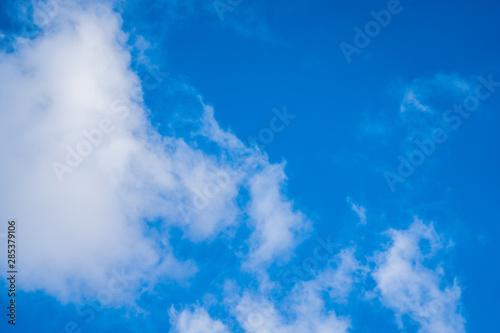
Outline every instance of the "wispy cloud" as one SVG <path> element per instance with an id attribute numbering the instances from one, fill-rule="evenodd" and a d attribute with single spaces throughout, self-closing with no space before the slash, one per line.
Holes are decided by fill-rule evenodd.
<path id="1" fill-rule="evenodd" d="M 350 198 L 348 196 L 347 201 L 351 206 L 351 209 L 356 213 L 359 218 L 359 224 L 366 224 L 366 208 L 356 203 Z"/>
<path id="2" fill-rule="evenodd" d="M 388 234 L 392 241 L 391 245 L 384 251 L 378 253 L 375 257 L 376 267 L 372 274 L 377 284 L 376 290 L 380 295 L 381 302 L 394 311 L 401 330 L 404 326 L 402 319 L 407 316 L 420 324 L 420 332 L 465 332 L 465 321 L 460 312 L 459 303 L 461 291 L 456 281 L 451 285 L 442 287 L 444 274 L 443 269 L 439 266 L 433 269 L 425 266 L 426 259 L 431 258 L 441 249 L 443 240 L 436 232 L 432 224 L 425 224 L 417 218 L 408 230 L 389 230 Z"/>

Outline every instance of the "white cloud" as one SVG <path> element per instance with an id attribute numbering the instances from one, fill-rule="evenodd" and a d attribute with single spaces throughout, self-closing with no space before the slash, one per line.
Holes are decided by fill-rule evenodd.
<path id="1" fill-rule="evenodd" d="M 356 259 L 354 255 L 354 248 L 346 248 L 341 251 L 326 268 L 318 272 L 312 280 L 300 281 L 287 293 L 272 301 L 268 295 L 273 294 L 273 288 L 278 287 L 275 282 L 270 282 L 268 278 L 264 278 L 256 292 L 248 289 L 241 290 L 229 281 L 226 285 L 226 297 L 225 302 L 228 308 L 232 309 L 232 313 L 243 330 L 248 333 L 254 333 L 275 332 L 279 333 L 296 332 L 313 333 L 322 332 L 335 333 L 348 332 L 351 326 L 349 318 L 339 316 L 332 310 L 326 308 L 324 296 L 327 292 L 330 299 L 338 303 L 345 303 L 349 295 L 353 290 L 355 283 L 359 282 L 366 270 Z"/>
<path id="2" fill-rule="evenodd" d="M 304 284 L 297 287 L 292 291 L 292 295 L 286 300 L 286 311 L 280 311 L 273 303 L 258 295 L 246 291 L 232 306 L 237 320 L 246 333 L 266 333 L 270 332 L 277 333 L 299 332 L 310 333 L 340 333 L 347 332 L 350 327 L 350 321 L 346 318 L 338 317 L 335 312 L 325 310 L 325 305 L 320 293 L 314 287 L 309 284 Z"/>
<path id="3" fill-rule="evenodd" d="M 296 235 L 304 234 L 308 227 L 308 223 L 300 212 L 294 212 L 291 202 L 286 199 L 282 192 L 282 185 L 285 180 L 284 164 L 266 167 L 261 173 L 254 176 L 250 181 L 250 193 L 252 197 L 248 211 L 252 221 L 255 227 L 255 231 L 251 238 L 251 251 L 248 266 L 253 267 L 263 264 L 270 264 L 276 256 L 287 256 L 296 246 L 300 240 Z"/>
<path id="4" fill-rule="evenodd" d="M 456 74 L 448 74 L 440 73 L 430 77 L 424 77 L 413 80 L 410 84 L 405 84 L 404 91 L 404 96 L 400 106 L 400 112 L 403 113 L 415 110 L 419 111 L 414 117 L 418 117 L 420 112 L 435 113 L 441 114 L 439 102 L 436 97 L 444 100 L 448 99 L 449 107 L 454 101 L 452 100 L 466 93 L 470 92 L 470 85 L 467 81 Z M 413 117 L 410 115 L 402 115 L 405 117 Z"/>
<path id="5" fill-rule="evenodd" d="M 315 274 L 311 280 L 296 281 L 295 286 L 283 295 L 277 294 L 271 297 L 278 283 L 269 280 L 269 276 L 262 273 L 259 287 L 255 290 L 250 287 L 241 287 L 231 281 L 226 282 L 224 304 L 239 325 L 245 333 L 332 332 L 349 332 L 352 326 L 350 317 L 337 316 L 331 305 L 324 304 L 327 299 L 336 303 L 346 303 L 357 287 L 358 292 L 366 292 L 365 276 L 370 273 L 376 282 L 375 294 L 385 306 L 393 310 L 400 329 L 405 330 L 405 319 L 410 318 L 420 324 L 419 332 L 427 333 L 436 332 L 465 332 L 465 321 L 460 312 L 460 289 L 456 281 L 450 286 L 444 286 L 444 269 L 440 266 L 433 269 L 426 267 L 428 259 L 434 258 L 444 245 L 431 224 L 427 225 L 416 218 L 408 230 L 398 230 L 390 229 L 387 233 L 393 242 L 383 251 L 374 254 L 375 267 L 371 270 L 356 259 L 354 247 L 342 249 L 327 266 Z M 364 297 L 357 300 L 367 301 Z"/>
<path id="6" fill-rule="evenodd" d="M 377 254 L 375 258 L 377 265 L 372 275 L 377 283 L 377 289 L 382 303 L 394 311 L 401 327 L 402 325 L 402 318 L 407 315 L 420 324 L 420 332 L 465 332 L 464 320 L 459 311 L 460 289 L 455 281 L 453 286 L 441 287 L 444 281 L 442 268 L 432 269 L 425 267 L 424 259 L 433 257 L 442 246 L 441 239 L 435 231 L 432 224 L 427 225 L 416 218 L 408 230 L 399 231 L 391 229 L 388 233 L 392 240 L 391 246 L 386 250 Z M 426 241 L 429 248 L 423 247 Z"/>
<path id="7" fill-rule="evenodd" d="M 266 155 L 245 147 L 241 141 L 231 133 L 220 129 L 213 116 L 213 107 L 204 105 L 203 127 L 201 133 L 215 142 L 221 147 L 226 149 L 226 153 L 234 165 L 230 175 L 239 179 L 244 179 L 244 184 L 249 189 L 250 199 L 245 211 L 250 218 L 250 226 L 254 231 L 249 241 L 250 251 L 245 267 L 252 270 L 260 270 L 269 266 L 276 258 L 287 259 L 295 247 L 300 243 L 311 228 L 309 220 L 300 212 L 294 209 L 293 202 L 288 199 L 283 190 L 287 179 L 284 171 L 285 163 L 277 164 L 268 164 Z"/>
<path id="8" fill-rule="evenodd" d="M 366 208 L 354 202 L 351 198 L 347 198 L 347 202 L 351 204 L 351 209 L 358 215 L 359 219 L 360 219 L 359 224 L 366 224 Z"/>
<path id="9" fill-rule="evenodd" d="M 405 94 L 402 105 L 401 104 L 400 111 L 404 113 L 407 109 L 409 105 L 410 105 L 419 110 L 425 112 L 429 112 L 430 108 L 427 106 L 422 104 L 417 98 L 413 90 L 408 90 Z"/>
<path id="10" fill-rule="evenodd" d="M 5 161 L 0 168 L 0 181 L 7 190 L 0 193 L 0 212 L 5 216 L 16 216 L 20 225 L 20 254 L 24 278 L 22 288 L 29 291 L 42 290 L 64 301 L 75 301 L 87 296 L 95 296 L 97 291 L 107 285 L 112 277 L 112 269 L 129 268 L 138 273 L 135 287 L 139 286 L 143 278 L 153 279 L 160 275 L 179 279 L 191 276 L 196 272 L 195 263 L 176 260 L 168 240 L 168 231 L 171 226 L 179 226 L 192 241 L 209 241 L 226 230 L 237 227 L 244 213 L 251 217 L 253 230 L 250 258 L 255 267 L 287 256 L 300 239 L 307 221 L 282 193 L 285 178 L 282 165 L 269 164 L 265 155 L 244 146 L 234 135 L 218 128 L 211 107 L 200 104 L 203 114 L 187 137 L 197 134 L 217 145 L 217 152 L 208 154 L 203 151 L 203 145 L 196 146 L 178 135 L 174 137 L 162 137 L 148 124 L 147 111 L 143 104 L 140 78 L 130 69 L 131 56 L 126 46 L 127 36 L 121 30 L 121 18 L 107 6 L 93 4 L 82 7 L 75 5 L 59 6 L 43 27 L 41 34 L 32 40 L 19 38 L 12 54 L 0 53 L 0 97 L 2 104 L 0 115 L 0 153 Z M 251 196 L 248 207 L 238 207 L 236 200 L 242 186 L 249 188 Z M 153 236 L 146 221 L 157 224 L 159 232 Z M 283 241 L 277 241 L 277 235 L 285 236 Z"/>
<path id="11" fill-rule="evenodd" d="M 330 265 L 322 272 L 318 276 L 312 283 L 316 283 L 318 289 L 327 291 L 331 299 L 340 303 L 345 303 L 350 293 L 353 291 L 355 283 L 361 282 L 368 269 L 360 264 L 354 255 L 355 249 L 353 248 L 346 248 L 334 257 L 335 269 Z"/>
<path id="12" fill-rule="evenodd" d="M 1 113 L 0 152 L 10 163 L 2 165 L 0 175 L 1 183 L 10 189 L 10 193 L 1 195 L 0 212 L 18 218 L 21 230 L 19 243 L 22 270 L 26 277 L 23 286 L 26 290 L 42 289 L 64 301 L 80 299 L 81 294 L 95 296 L 96 291 L 108 284 L 112 268 L 133 267 L 136 272 L 152 272 L 157 264 L 171 257 L 171 252 L 159 248 L 155 241 L 146 239 L 143 234 L 146 226 L 126 204 L 143 205 L 142 193 L 130 194 L 122 191 L 133 181 L 138 181 L 132 171 L 134 158 L 139 156 L 151 161 L 153 170 L 158 167 L 158 157 L 145 147 L 144 135 L 133 133 L 144 127 L 145 115 L 141 108 L 140 81 L 129 69 L 130 56 L 121 43 L 127 38 L 120 30 L 120 18 L 105 7 L 95 7 L 94 11 L 83 12 L 70 8 L 64 9 L 65 20 L 56 20 L 36 39 L 23 41 L 12 54 L 0 54 L 0 95 L 3 102 Z M 59 182 L 51 166 L 53 161 L 65 162 L 68 147 L 75 149 L 85 138 L 83 130 L 93 131 L 106 118 L 115 124 L 114 132 L 94 137 L 97 146 L 82 146 L 93 149 L 72 172 L 63 175 L 64 182 Z M 194 272 L 192 266 L 179 266 L 178 275 L 189 275 Z M 115 114 L 118 99 L 122 101 L 124 108 Z M 120 117 L 128 107 L 128 118 Z M 153 175 L 146 171 L 144 178 Z"/>
<path id="13" fill-rule="evenodd" d="M 205 309 L 196 306 L 192 311 L 188 309 L 183 310 L 181 313 L 176 312 L 172 307 L 169 314 L 170 314 L 172 327 L 171 332 L 174 333 L 229 333 L 228 328 L 221 321 L 212 319 Z"/>

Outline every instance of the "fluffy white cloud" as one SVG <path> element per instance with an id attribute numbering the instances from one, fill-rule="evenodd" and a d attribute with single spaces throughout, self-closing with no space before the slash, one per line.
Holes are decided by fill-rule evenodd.
<path id="1" fill-rule="evenodd" d="M 464 320 L 459 311 L 460 290 L 455 281 L 452 286 L 442 287 L 444 274 L 441 268 L 432 269 L 425 267 L 424 260 L 434 256 L 438 250 L 442 247 L 442 243 L 432 224 L 427 225 L 417 218 L 408 230 L 389 230 L 388 233 L 392 240 L 391 246 L 386 250 L 376 255 L 376 267 L 372 274 L 377 284 L 376 288 L 384 305 L 395 311 L 400 326 L 402 326 L 402 316 L 409 316 L 420 324 L 420 332 L 465 332 Z"/>
<path id="2" fill-rule="evenodd" d="M 273 297 L 269 296 L 280 289 L 272 289 L 277 286 L 275 282 L 270 282 L 268 278 L 264 278 L 260 285 L 258 290 L 251 291 L 247 289 L 241 290 L 235 285 L 229 282 L 226 285 L 226 295 L 225 303 L 232 312 L 240 326 L 248 333 L 281 332 L 303 332 L 307 333 L 326 332 L 333 333 L 348 332 L 351 326 L 349 318 L 337 316 L 333 310 L 328 310 L 325 304 L 324 296 L 327 292 L 331 300 L 338 303 L 345 303 L 354 286 L 366 270 L 355 258 L 353 248 L 347 248 L 340 251 L 328 265 L 325 269 L 318 272 L 313 279 L 306 281 L 298 281 L 290 291 L 283 295 L 277 294 Z"/>
<path id="3" fill-rule="evenodd" d="M 269 332 L 284 333 L 293 332 L 316 333 L 336 333 L 347 332 L 350 327 L 350 323 L 348 319 L 339 317 L 332 311 L 325 310 L 325 305 L 320 292 L 313 286 L 309 284 L 304 284 L 295 288 L 290 296 L 286 301 L 286 311 L 282 311 L 276 307 L 273 303 L 261 296 L 248 292 L 244 292 L 242 296 L 238 298 L 234 307 L 234 314 L 241 327 L 248 333 L 265 333 Z"/>
<path id="4" fill-rule="evenodd" d="M 171 257 L 170 250 L 163 250 L 154 242 L 144 238 L 145 225 L 126 204 L 131 202 L 138 206 L 142 203 L 141 193 L 129 196 L 122 194 L 127 182 L 137 180 L 132 171 L 134 156 L 154 161 L 155 153 L 144 146 L 144 135 L 138 136 L 133 132 L 144 127 L 145 116 L 141 107 L 140 80 L 129 70 L 130 56 L 123 46 L 126 37 L 120 30 L 121 20 L 106 7 L 95 7 L 93 11 L 83 12 L 67 8 L 44 30 L 42 35 L 32 40 L 20 40 L 15 53 L 0 55 L 0 95 L 3 102 L 0 118 L 0 152 L 7 162 L 1 166 L 0 180 L 11 192 L 1 194 L 0 212 L 4 215 L 17 217 L 20 225 L 20 256 L 24 257 L 20 264 L 26 277 L 22 286 L 27 290 L 43 289 L 65 301 L 78 299 L 81 293 L 95 296 L 95 291 L 107 285 L 113 268 L 132 267 L 139 272 L 150 272 L 154 266 Z M 193 266 L 187 265 L 179 271 L 179 275 L 193 274 Z M 58 167 L 59 173 L 59 180 L 53 169 Z"/>
<path id="5" fill-rule="evenodd" d="M 274 165 L 266 168 L 259 174 L 254 176 L 250 181 L 250 193 L 252 198 L 248 210 L 250 216 L 255 227 L 255 231 L 251 238 L 251 252 L 248 266 L 253 267 L 263 264 L 268 264 L 272 262 L 275 257 L 287 256 L 296 246 L 300 240 L 296 235 L 304 234 L 308 227 L 305 217 L 299 212 L 294 212 L 291 202 L 286 199 L 282 192 L 282 185 L 286 177 L 283 170 L 284 165 Z"/>
<path id="6" fill-rule="evenodd" d="M 242 214 L 250 215 L 255 232 L 251 239 L 250 261 L 256 266 L 287 256 L 300 239 L 307 221 L 281 193 L 284 182 L 283 165 L 271 165 L 262 153 L 246 147 L 232 134 L 219 128 L 210 106 L 199 104 L 202 114 L 187 137 L 198 136 L 216 146 L 215 152 L 205 153 L 202 146 L 183 139 L 181 133 L 171 137 L 162 137 L 150 126 L 142 99 L 141 80 L 131 69 L 130 49 L 125 45 L 128 37 L 121 29 L 121 19 L 109 6 L 92 3 L 84 5 L 60 4 L 44 23 L 40 35 L 32 39 L 18 37 L 14 53 L 0 52 L 0 152 L 4 161 L 0 167 L 0 181 L 7 190 L 0 193 L 0 211 L 4 217 L 16 216 L 20 225 L 20 255 L 24 279 L 21 287 L 25 290 L 42 290 L 64 301 L 75 301 L 84 296 L 95 296 L 97 291 L 109 284 L 113 269 L 128 269 L 137 273 L 134 285 L 138 288 L 143 278 L 154 279 L 156 275 L 182 279 L 197 272 L 195 263 L 177 261 L 168 240 L 168 229 L 173 226 L 179 226 L 192 241 L 209 241 L 229 228 L 237 227 Z M 240 207 L 235 203 L 241 187 L 247 187 L 251 195 L 249 207 Z M 277 242 L 278 235 L 286 235 L 284 242 Z M 150 232 L 150 224 L 155 224 L 157 232 Z M 270 186 L 270 194 L 265 193 L 264 186 Z M 269 207 L 279 207 L 275 213 Z"/>
<path id="7" fill-rule="evenodd" d="M 229 331 L 225 325 L 221 321 L 212 319 L 205 309 L 196 306 L 193 310 L 186 309 L 179 313 L 172 309 L 170 310 L 170 314 L 172 326 L 171 332 L 174 333 L 229 333 Z"/>

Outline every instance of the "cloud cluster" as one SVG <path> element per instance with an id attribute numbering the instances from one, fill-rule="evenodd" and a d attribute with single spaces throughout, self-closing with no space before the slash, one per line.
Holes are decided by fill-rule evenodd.
<path id="1" fill-rule="evenodd" d="M 419 332 L 465 332 L 465 321 L 460 312 L 460 302 L 461 290 L 456 281 L 450 286 L 445 286 L 444 271 L 440 265 L 433 269 L 427 261 L 436 256 L 443 246 L 443 240 L 435 231 L 432 223 L 426 224 L 416 218 L 407 230 L 397 230 L 391 229 L 386 232 L 391 238 L 391 243 L 386 246 L 384 250 L 376 252 L 368 262 L 374 266 L 362 264 L 355 258 L 355 248 L 347 248 L 340 251 L 327 266 L 307 281 L 297 281 L 293 288 L 282 297 L 273 296 L 269 291 L 275 283 L 264 278 L 257 290 L 239 287 L 233 282 L 226 283 L 224 303 L 229 310 L 229 315 L 235 318 L 238 326 L 248 333 L 281 332 L 349 332 L 352 327 L 353 314 L 348 317 L 336 315 L 335 304 L 345 304 L 350 301 L 369 301 L 374 299 L 394 312 L 398 326 L 401 330 L 405 329 L 407 318 L 420 325 Z M 368 275 L 375 281 L 375 288 L 368 287 L 367 280 Z M 205 318 L 208 313 L 197 310 L 201 317 Z M 356 290 L 356 300 L 349 297 Z"/>
<path id="2" fill-rule="evenodd" d="M 414 222 L 408 230 L 399 231 L 390 229 L 388 233 L 392 240 L 392 245 L 386 250 L 376 255 L 377 266 L 372 275 L 377 283 L 377 290 L 380 294 L 380 300 L 386 306 L 394 310 L 401 326 L 403 325 L 401 319 L 405 315 L 420 323 L 421 327 L 420 332 L 465 332 L 464 324 L 465 320 L 459 313 L 459 303 L 461 291 L 456 282 L 451 286 L 442 287 L 444 271 L 441 267 L 431 269 L 425 266 L 425 260 L 434 256 L 438 250 L 442 248 L 442 242 L 432 224 L 427 225 L 416 218 Z"/>
<path id="3" fill-rule="evenodd" d="M 217 127 L 211 107 L 199 102 L 200 115 L 189 132 L 164 137 L 151 127 L 143 101 L 141 81 L 131 68 L 130 47 L 126 45 L 128 37 L 121 29 L 121 18 L 107 5 L 83 6 L 69 3 L 58 7 L 41 28 L 39 35 L 31 39 L 18 37 L 12 53 L 0 53 L 0 97 L 3 102 L 0 118 L 0 154 L 5 158 L 0 171 L 0 181 L 7 190 L 0 195 L 0 211 L 5 215 L 17 218 L 20 225 L 22 268 L 26 278 L 22 287 L 27 291 L 42 290 L 64 301 L 74 301 L 93 295 L 110 281 L 112 269 L 133 269 L 137 274 L 137 288 L 145 278 L 166 277 L 179 279 L 191 276 L 197 271 L 195 262 L 177 260 L 169 243 L 169 230 L 173 227 L 181 228 L 186 238 L 196 242 L 209 241 L 230 228 L 238 228 L 246 219 L 253 234 L 248 242 L 250 267 L 260 267 L 288 254 L 298 242 L 307 220 L 282 193 L 285 180 L 283 164 L 272 165 L 261 152 L 244 146 L 234 135 Z M 237 199 L 243 189 L 249 192 L 248 204 L 238 205 Z M 264 186 L 272 189 L 264 197 Z M 285 234 L 285 241 L 276 241 Z"/>

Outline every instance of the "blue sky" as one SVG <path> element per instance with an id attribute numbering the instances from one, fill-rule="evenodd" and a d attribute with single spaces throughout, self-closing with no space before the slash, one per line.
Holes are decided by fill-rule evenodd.
<path id="1" fill-rule="evenodd" d="M 499 264 L 495 239 L 500 236 L 498 202 L 500 74 L 498 41 L 500 4 L 493 1 L 320 1 L 136 1 L 7 1 L 0 3 L 0 152 L 2 156 L 0 210 L 2 220 L 18 219 L 19 272 L 16 328 L 1 319 L 2 332 L 171 332 L 176 333 L 283 332 L 490 332 L 496 327 Z M 1 284 L 0 304 L 8 304 L 6 284 Z M 346 56 L 342 44 L 357 50 Z M 6 261 L 0 264 L 4 277 Z"/>

